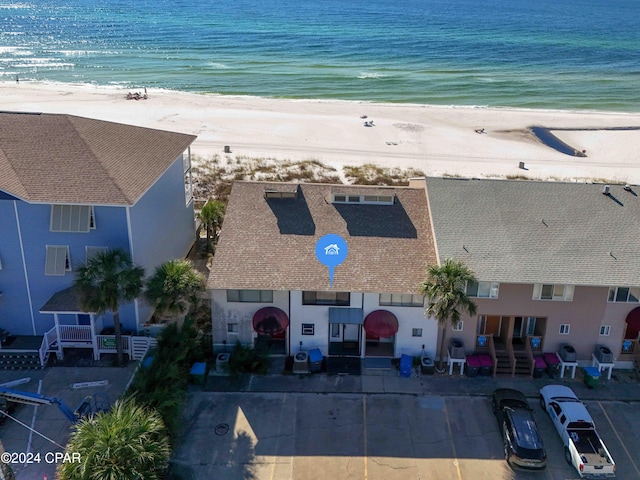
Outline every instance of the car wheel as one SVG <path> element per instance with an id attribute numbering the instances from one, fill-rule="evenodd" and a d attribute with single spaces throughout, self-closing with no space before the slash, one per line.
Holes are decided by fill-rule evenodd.
<path id="1" fill-rule="evenodd" d="M 568 447 L 565 447 L 564 450 L 565 455 L 565 459 L 569 465 L 573 465 L 571 454 Z"/>
<path id="2" fill-rule="evenodd" d="M 543 396 L 541 394 L 539 399 L 540 405 L 542 409 L 542 410 L 546 410 L 546 404 Z"/>

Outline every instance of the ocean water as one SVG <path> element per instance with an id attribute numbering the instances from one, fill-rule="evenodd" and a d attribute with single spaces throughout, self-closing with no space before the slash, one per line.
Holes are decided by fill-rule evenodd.
<path id="1" fill-rule="evenodd" d="M 0 81 L 31 80 L 105 85 L 127 88 L 153 87 L 194 92 L 286 98 L 331 99 L 446 105 L 466 105 L 622 111 L 640 111 L 640 0 L 346 0 L 62 0 L 0 1 Z"/>

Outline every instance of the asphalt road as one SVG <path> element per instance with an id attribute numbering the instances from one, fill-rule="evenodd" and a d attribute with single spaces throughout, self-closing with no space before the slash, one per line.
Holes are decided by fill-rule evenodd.
<path id="1" fill-rule="evenodd" d="M 488 397 L 374 394 L 258 393 L 216 393 L 194 392 L 185 410 L 184 425 L 185 429 L 174 459 L 174 467 L 185 479 L 204 480 L 343 480 L 401 480 L 418 479 L 441 480 L 563 480 L 579 478 L 577 472 L 565 462 L 562 443 L 547 415 L 540 408 L 536 398 L 530 401 L 548 453 L 548 467 L 542 472 L 512 470 L 503 459 L 501 436 Z M 640 478 L 640 403 L 585 401 L 600 434 L 617 464 L 617 479 L 628 480 Z"/>

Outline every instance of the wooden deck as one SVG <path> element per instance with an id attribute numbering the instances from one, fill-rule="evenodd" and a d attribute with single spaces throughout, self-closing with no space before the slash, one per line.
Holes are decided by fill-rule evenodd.
<path id="1" fill-rule="evenodd" d="M 23 352 L 37 352 L 42 344 L 43 336 L 26 336 L 19 335 L 15 336 L 11 336 L 1 345 L 0 352 L 8 353 Z"/>

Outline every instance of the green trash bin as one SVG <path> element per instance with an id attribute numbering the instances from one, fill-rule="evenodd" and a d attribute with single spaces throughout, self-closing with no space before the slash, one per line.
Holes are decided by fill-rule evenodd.
<path id="1" fill-rule="evenodd" d="M 588 388 L 592 389 L 598 386 L 601 374 L 597 367 L 584 367 L 584 382 L 588 387 Z"/>

